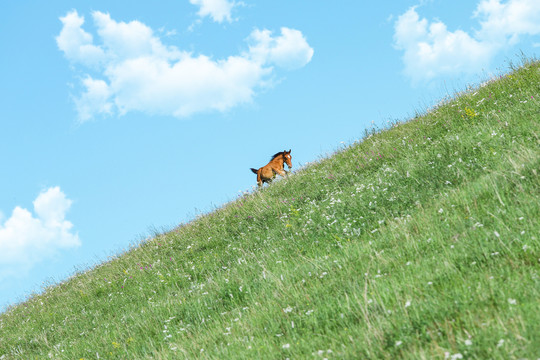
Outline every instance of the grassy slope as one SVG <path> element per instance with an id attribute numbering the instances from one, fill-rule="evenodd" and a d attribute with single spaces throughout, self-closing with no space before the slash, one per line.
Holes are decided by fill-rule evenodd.
<path id="1" fill-rule="evenodd" d="M 540 244 L 539 235 L 540 101 L 540 63 L 528 63 L 511 74 L 465 94 L 409 122 L 375 134 L 255 194 L 244 197 L 167 234 L 160 235 L 116 259 L 47 290 L 0 316 L 0 359 L 25 358 L 91 359 L 130 358 L 166 359 L 181 358 L 397 358 L 535 358 L 540 356 Z"/>

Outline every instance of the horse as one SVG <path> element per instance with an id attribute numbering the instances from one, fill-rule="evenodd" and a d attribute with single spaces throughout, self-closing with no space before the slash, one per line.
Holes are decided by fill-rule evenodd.
<path id="1" fill-rule="evenodd" d="M 291 157 L 291 150 L 287 151 L 284 151 L 274 154 L 271 158 L 270 162 L 266 165 L 258 169 L 251 168 L 251 171 L 257 175 L 257 183 L 260 188 L 265 182 L 270 183 L 275 177 L 277 173 L 282 176 L 286 176 L 288 172 L 284 170 L 284 163 L 286 163 L 290 169 L 292 168 Z"/>

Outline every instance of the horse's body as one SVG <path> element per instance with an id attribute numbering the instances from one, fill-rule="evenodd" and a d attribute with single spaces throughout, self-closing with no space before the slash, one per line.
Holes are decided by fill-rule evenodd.
<path id="1" fill-rule="evenodd" d="M 288 172 L 284 170 L 284 166 L 285 162 L 288 165 L 289 169 L 292 168 L 291 157 L 291 150 L 287 151 L 280 152 L 273 155 L 269 163 L 266 165 L 258 169 L 251 168 L 251 171 L 257 175 L 257 183 L 260 188 L 265 182 L 270 183 L 274 177 L 278 174 L 282 176 L 286 176 Z"/>

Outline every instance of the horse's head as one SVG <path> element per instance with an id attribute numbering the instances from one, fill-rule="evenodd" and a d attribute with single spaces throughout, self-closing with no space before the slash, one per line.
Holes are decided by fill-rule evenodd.
<path id="1" fill-rule="evenodd" d="M 284 161 L 288 166 L 290 170 L 292 167 L 291 159 L 292 159 L 290 154 L 291 152 L 291 148 L 288 152 L 284 150 L 283 153 L 283 157 Z"/>

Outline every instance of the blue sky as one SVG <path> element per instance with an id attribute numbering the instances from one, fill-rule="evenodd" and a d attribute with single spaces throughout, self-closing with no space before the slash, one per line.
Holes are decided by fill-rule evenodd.
<path id="1" fill-rule="evenodd" d="M 415 1 L 340 1 L 173 0 L 157 2 L 105 1 L 3 2 L 0 8 L 1 80 L 0 91 L 0 307 L 23 300 L 30 293 L 108 258 L 158 230 L 168 229 L 231 200 L 256 184 L 249 167 L 261 167 L 278 151 L 292 149 L 293 170 L 361 137 L 366 128 L 385 125 L 389 120 L 404 119 L 427 108 L 446 95 L 506 70 L 509 61 L 518 62 L 520 52 L 533 57 L 540 46 L 540 4 L 537 0 Z"/>

